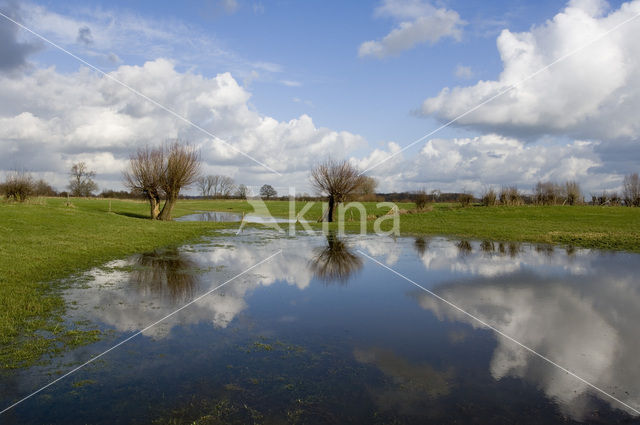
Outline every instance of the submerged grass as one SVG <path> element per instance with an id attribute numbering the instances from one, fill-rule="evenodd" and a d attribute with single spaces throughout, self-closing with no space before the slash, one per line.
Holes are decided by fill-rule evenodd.
<path id="1" fill-rule="evenodd" d="M 86 324 L 63 325 L 64 304 L 57 281 L 74 273 L 132 254 L 192 241 L 216 230 L 237 225 L 206 222 L 163 222 L 147 220 L 148 207 L 145 202 L 138 201 L 91 199 L 71 199 L 69 206 L 65 198 L 41 198 L 32 202 L 19 204 L 0 202 L 0 369 L 13 368 L 32 364 L 46 353 L 52 354 L 66 347 L 84 344 L 100 337 Z M 424 212 L 400 215 L 400 230 L 402 235 L 440 235 L 487 240 L 561 244 L 581 247 L 640 252 L 640 208 L 577 206 L 461 207 L 455 204 L 436 204 Z M 245 200 L 180 200 L 174 210 L 175 217 L 199 211 L 253 212 L 253 207 Z M 373 230 L 373 218 L 383 216 L 389 207 L 378 208 L 372 201 L 365 204 L 368 232 Z M 267 206 L 273 216 L 289 217 L 289 201 L 268 201 Z M 345 214 L 345 230 L 359 231 L 359 212 L 354 207 Z M 316 202 L 303 217 L 319 228 L 316 222 L 322 213 L 322 205 Z M 414 204 L 400 203 L 399 209 L 413 210 Z M 300 212 L 306 203 L 298 202 L 295 210 Z M 390 226 L 392 220 L 385 220 L 384 230 Z"/>

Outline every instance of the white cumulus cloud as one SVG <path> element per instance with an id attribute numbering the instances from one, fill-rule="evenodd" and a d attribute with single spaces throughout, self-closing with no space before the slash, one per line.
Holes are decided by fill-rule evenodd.
<path id="1" fill-rule="evenodd" d="M 428 43 L 434 44 L 444 37 L 450 37 L 459 41 L 465 23 L 455 11 L 443 8 L 436 8 L 428 2 L 420 0 L 385 0 L 375 9 L 375 16 L 390 18 L 396 22 L 394 29 L 380 40 L 372 40 L 364 42 L 360 45 L 358 52 L 359 57 L 369 57 L 382 58 L 398 54 L 403 51 L 414 48 L 417 44 Z"/>
<path id="2" fill-rule="evenodd" d="M 230 73 L 222 73 L 210 78 L 191 72 L 179 72 L 170 60 L 158 59 L 139 66 L 121 65 L 109 75 L 149 97 L 224 140 L 227 144 L 207 135 L 115 82 L 84 69 L 68 74 L 59 73 L 53 68 L 39 69 L 18 77 L 0 76 L 3 89 L 0 95 L 0 151 L 10 153 L 0 157 L 0 171 L 17 167 L 40 172 L 58 172 L 59 178 L 53 183 L 62 190 L 66 181 L 66 172 L 72 162 L 93 158 L 102 187 L 120 187 L 120 174 L 130 153 L 140 146 L 147 144 L 156 145 L 170 138 L 186 139 L 199 147 L 207 167 L 234 166 L 233 176 L 248 184 L 262 183 L 267 173 L 272 180 L 277 176 L 238 153 L 231 145 L 288 176 L 281 181 L 271 180 L 273 184 L 289 185 L 292 180 L 306 181 L 308 170 L 317 159 L 331 152 L 341 156 L 367 144 L 363 138 L 354 134 L 317 127 L 307 114 L 283 122 L 260 114 L 249 105 L 250 93 L 236 81 Z M 98 159 L 109 166 L 100 166 Z"/>
<path id="3" fill-rule="evenodd" d="M 370 174 L 379 179 L 381 191 L 391 191 L 402 185 L 414 188 L 425 187 L 447 191 L 471 190 L 477 195 L 490 186 L 498 188 L 503 184 L 517 185 L 521 190 L 530 191 L 536 181 L 555 181 L 576 180 L 581 183 L 585 194 L 603 188 L 616 188 L 620 185 L 622 177 L 602 169 L 602 160 L 597 152 L 598 143 L 577 140 L 560 143 L 550 140 L 532 144 L 517 139 L 496 134 L 487 134 L 478 137 L 446 139 L 429 139 L 418 153 L 410 155 L 398 154 L 378 167 L 371 170 Z M 391 142 L 386 149 L 376 149 L 364 158 L 351 160 L 363 169 L 373 166 L 399 151 L 400 146 Z"/>
<path id="4" fill-rule="evenodd" d="M 497 40 L 497 47 L 504 67 L 498 78 L 492 81 L 478 81 L 474 86 L 445 88 L 436 96 L 426 99 L 422 106 L 422 113 L 447 121 L 455 118 L 521 81 L 526 81 L 458 120 L 457 125 L 470 127 L 485 132 L 493 132 L 531 140 L 547 135 L 601 141 L 596 150 L 607 160 L 624 161 L 633 151 L 633 145 L 640 135 L 640 122 L 637 118 L 640 102 L 640 32 L 638 21 L 624 22 L 640 14 L 640 0 L 623 3 L 617 10 L 610 10 L 606 2 L 593 0 L 573 0 L 552 19 L 526 32 L 519 33 L 503 30 Z M 582 47 L 601 36 L 598 40 L 578 51 Z M 618 161 L 619 172 L 625 168 Z"/>

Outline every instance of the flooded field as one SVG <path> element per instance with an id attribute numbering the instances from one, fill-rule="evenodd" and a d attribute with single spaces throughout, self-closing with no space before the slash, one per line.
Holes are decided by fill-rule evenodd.
<path id="1" fill-rule="evenodd" d="M 248 230 L 240 234 L 213 238 L 206 243 L 144 253 L 104 265 L 74 279 L 65 292 L 69 322 L 96 325 L 108 335 L 103 341 L 70 352 L 49 363 L 3 376 L 0 397 L 3 408 L 139 331 L 139 335 L 2 415 L 2 423 L 207 423 L 482 423 L 633 423 L 637 414 L 602 392 L 607 393 L 636 408 L 640 405 L 640 277 L 637 272 L 638 255 L 520 244 L 426 238 L 387 238 L 378 236 L 298 235 L 295 239 L 273 232 Z M 553 364 L 485 326 L 494 327 L 557 365 Z M 425 288 L 420 288 L 366 257 L 371 257 Z M 604 392 L 597 390 L 558 367 L 562 366 Z M 171 313 L 205 293 L 212 292 L 169 317 Z M 465 311 L 457 310 L 432 295 L 429 290 Z M 232 280 L 235 276 L 272 255 L 269 260 Z"/>

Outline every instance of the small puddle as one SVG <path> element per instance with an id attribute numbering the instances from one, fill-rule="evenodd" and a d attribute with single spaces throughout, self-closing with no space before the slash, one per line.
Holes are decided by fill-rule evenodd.
<path id="1" fill-rule="evenodd" d="M 176 221 L 195 221 L 218 222 L 240 222 L 244 220 L 247 223 L 260 223 L 264 224 L 273 223 L 279 223 L 306 222 L 306 220 L 293 220 L 285 218 L 262 216 L 248 214 L 242 215 L 244 214 L 225 212 L 199 212 L 197 213 L 183 216 L 176 219 Z"/>

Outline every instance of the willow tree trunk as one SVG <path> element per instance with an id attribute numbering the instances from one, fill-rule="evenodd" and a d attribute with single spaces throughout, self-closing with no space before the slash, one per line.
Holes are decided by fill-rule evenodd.
<path id="1" fill-rule="evenodd" d="M 151 196 L 150 198 L 149 196 L 150 208 L 150 218 L 153 220 L 158 219 L 158 217 L 160 213 L 160 201 L 159 197 Z"/>
<path id="2" fill-rule="evenodd" d="M 327 221 L 329 222 L 333 222 L 334 218 L 335 202 L 335 197 L 333 196 L 329 196 L 328 203 L 328 210 Z"/>
<path id="3" fill-rule="evenodd" d="M 171 218 L 171 213 L 174 206 L 177 200 L 177 196 L 168 196 L 162 209 L 158 217 L 159 220 L 168 221 L 169 221 L 173 218 Z"/>

